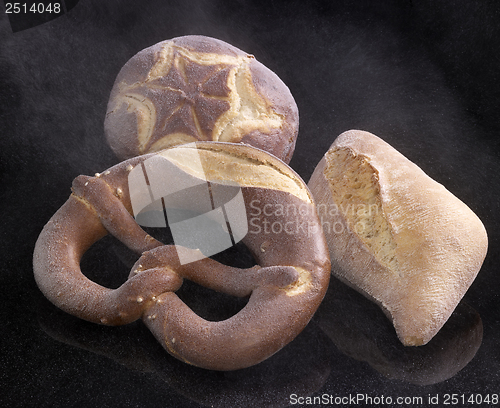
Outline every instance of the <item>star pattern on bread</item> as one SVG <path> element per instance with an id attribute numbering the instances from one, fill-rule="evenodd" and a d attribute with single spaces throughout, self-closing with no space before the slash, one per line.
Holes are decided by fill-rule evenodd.
<path id="1" fill-rule="evenodd" d="M 200 64 L 175 48 L 169 51 L 174 55 L 167 59 L 160 58 L 158 63 L 153 67 L 146 82 L 151 98 L 157 100 L 157 117 L 160 118 L 157 124 L 158 134 L 163 135 L 168 133 L 185 134 L 200 140 L 212 140 L 212 135 L 215 123 L 222 114 L 230 109 L 229 96 L 231 91 L 227 84 L 229 76 L 236 66 L 224 63 L 216 64 Z M 156 72 L 166 72 L 165 75 L 150 75 Z"/>
<path id="2" fill-rule="evenodd" d="M 138 143 L 140 152 L 156 151 L 173 145 L 201 140 L 210 141 L 226 141 L 239 142 L 245 134 L 255 131 L 267 133 L 282 126 L 283 118 L 274 112 L 267 101 L 259 95 L 254 86 L 249 65 L 253 57 L 248 55 L 235 56 L 222 54 L 194 52 L 167 42 L 155 55 L 155 61 L 144 79 L 131 84 L 121 84 L 120 95 L 116 102 L 116 107 L 125 102 L 127 111 L 136 113 Z"/>

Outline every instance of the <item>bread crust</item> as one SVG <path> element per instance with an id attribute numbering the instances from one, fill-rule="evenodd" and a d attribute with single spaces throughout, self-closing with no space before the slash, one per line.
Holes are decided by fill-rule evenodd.
<path id="1" fill-rule="evenodd" d="M 225 42 L 205 36 L 184 36 L 158 43 L 139 52 L 126 63 L 118 74 L 110 96 L 104 126 L 108 143 L 121 160 L 156 151 L 179 144 L 197 141 L 217 141 L 249 144 L 271 153 L 287 163 L 291 160 L 298 132 L 299 119 L 297 106 L 289 89 L 278 76 L 250 55 Z"/>
<path id="2" fill-rule="evenodd" d="M 341 134 L 334 142 L 315 170 L 308 184 L 319 208 L 324 204 L 330 209 L 336 206 L 339 211 L 320 214 L 332 261 L 332 274 L 380 305 L 393 322 L 397 334 L 403 344 L 414 346 L 426 344 L 443 326 L 472 283 L 480 269 L 486 255 L 488 243 L 486 229 L 471 209 L 440 184 L 429 177 L 417 166 L 380 138 L 367 132 L 353 130 Z M 364 160 L 371 169 L 379 215 L 387 223 L 389 240 L 383 245 L 394 258 L 387 262 L 370 242 L 354 230 L 349 221 L 349 213 L 338 206 L 342 198 L 336 195 L 333 181 L 328 179 L 328 167 L 340 165 L 332 156 L 343 151 L 347 156 Z M 332 225 L 338 226 L 334 232 Z"/>

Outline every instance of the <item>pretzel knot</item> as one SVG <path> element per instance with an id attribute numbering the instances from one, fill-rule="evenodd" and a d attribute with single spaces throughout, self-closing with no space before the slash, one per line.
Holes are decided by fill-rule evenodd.
<path id="1" fill-rule="evenodd" d="M 127 160 L 94 177 L 80 176 L 74 180 L 72 195 L 45 226 L 36 244 L 34 255 L 34 271 L 37 284 L 48 299 L 61 309 L 82 319 L 106 325 L 126 324 L 141 318 L 165 349 L 173 356 L 192 365 L 215 370 L 233 370 L 251 366 L 269 357 L 294 339 L 306 326 L 322 300 L 328 286 L 330 265 L 326 244 L 311 195 L 302 180 L 285 164 L 271 155 L 250 146 L 211 142 L 198 142 Z M 84 276 L 80 268 L 80 260 L 89 247 L 109 232 L 140 255 L 127 280 L 117 289 L 105 288 Z M 181 286 L 184 278 L 213 290 L 239 297 L 249 297 L 246 306 L 231 318 L 221 321 L 208 321 L 195 314 L 175 293 Z M 229 235 L 229 245 L 241 240 L 252 253 L 257 263 L 253 268 L 242 269 L 224 265 L 208 257 L 220 250 Z M 164 245 L 146 233 L 136 221 L 145 225 L 160 213 L 166 213 L 174 238 L 175 245 Z M 196 194 L 188 200 L 191 207 L 203 212 L 216 227 L 207 238 L 205 230 L 182 236 L 173 232 L 192 232 L 192 226 L 206 230 L 206 223 L 200 224 L 200 216 L 188 218 L 169 211 L 186 204 L 186 191 Z M 176 181 L 175 194 L 159 196 L 166 193 L 161 188 L 155 192 L 155 180 Z M 150 195 L 148 205 L 144 206 L 143 192 L 132 180 L 144 180 Z M 212 211 L 206 211 L 206 200 L 201 199 L 207 185 Z M 183 239 L 194 240 L 201 237 L 192 249 L 182 245 Z M 147 211 L 138 214 L 136 210 L 140 202 Z"/>

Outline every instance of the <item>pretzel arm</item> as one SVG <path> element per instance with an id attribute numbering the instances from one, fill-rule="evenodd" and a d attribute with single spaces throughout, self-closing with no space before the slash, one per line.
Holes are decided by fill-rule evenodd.
<path id="1" fill-rule="evenodd" d="M 117 187 L 114 194 L 110 185 L 102 178 L 98 177 L 78 176 L 73 183 L 73 195 L 88 204 L 93 210 L 100 220 L 105 229 L 123 243 L 130 249 L 139 254 L 143 252 L 163 244 L 146 233 L 138 224 L 117 195 L 116 191 L 121 191 Z"/>
<path id="2" fill-rule="evenodd" d="M 297 281 L 298 273 L 293 266 L 278 266 L 262 267 L 257 265 L 251 268 L 239 268 L 227 266 L 209 258 L 205 258 L 188 264 L 180 265 L 175 246 L 168 245 L 156 248 L 143 254 L 133 267 L 131 276 L 144 273 L 143 271 L 153 268 L 166 268 L 175 272 L 178 276 L 188 279 L 205 287 L 230 295 L 240 297 L 248 296 L 259 286 L 285 287 Z"/>

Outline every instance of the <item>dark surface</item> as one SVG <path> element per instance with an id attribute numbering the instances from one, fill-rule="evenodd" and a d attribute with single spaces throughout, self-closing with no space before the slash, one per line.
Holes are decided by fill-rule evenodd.
<path id="1" fill-rule="evenodd" d="M 442 406 L 446 394 L 471 395 L 500 393 L 500 280 L 498 274 L 500 163 L 500 17 L 498 1 L 371 0 L 350 2 L 344 1 L 140 1 L 82 0 L 62 16 L 21 31 L 19 19 L 14 33 L 0 4 L 0 79 L 1 297 L 0 406 L 11 407 L 284 407 L 294 402 L 289 395 L 347 397 L 358 393 L 372 397 L 398 397 L 437 397 Z M 426 348 L 406 349 L 399 344 L 389 323 L 376 306 L 335 280 L 313 323 L 290 345 L 261 365 L 233 373 L 217 373 L 189 367 L 168 356 L 140 322 L 122 328 L 99 327 L 66 315 L 47 302 L 34 283 L 31 260 L 34 244 L 42 227 L 66 199 L 74 176 L 99 172 L 117 163 L 102 134 L 108 96 L 120 67 L 136 52 L 161 40 L 188 34 L 200 34 L 219 38 L 247 52 L 276 72 L 291 89 L 300 110 L 300 133 L 291 166 L 307 181 L 318 161 L 338 134 L 352 128 L 367 130 L 385 139 L 465 202 L 481 217 L 489 234 L 490 250 L 480 273 L 446 328 Z M 133 258 L 111 240 L 104 240 L 89 252 L 84 268 L 104 284 L 119 285 L 125 278 Z M 184 294 L 205 317 L 215 315 L 223 302 L 225 314 L 242 306 L 192 286 L 193 294 Z"/>

